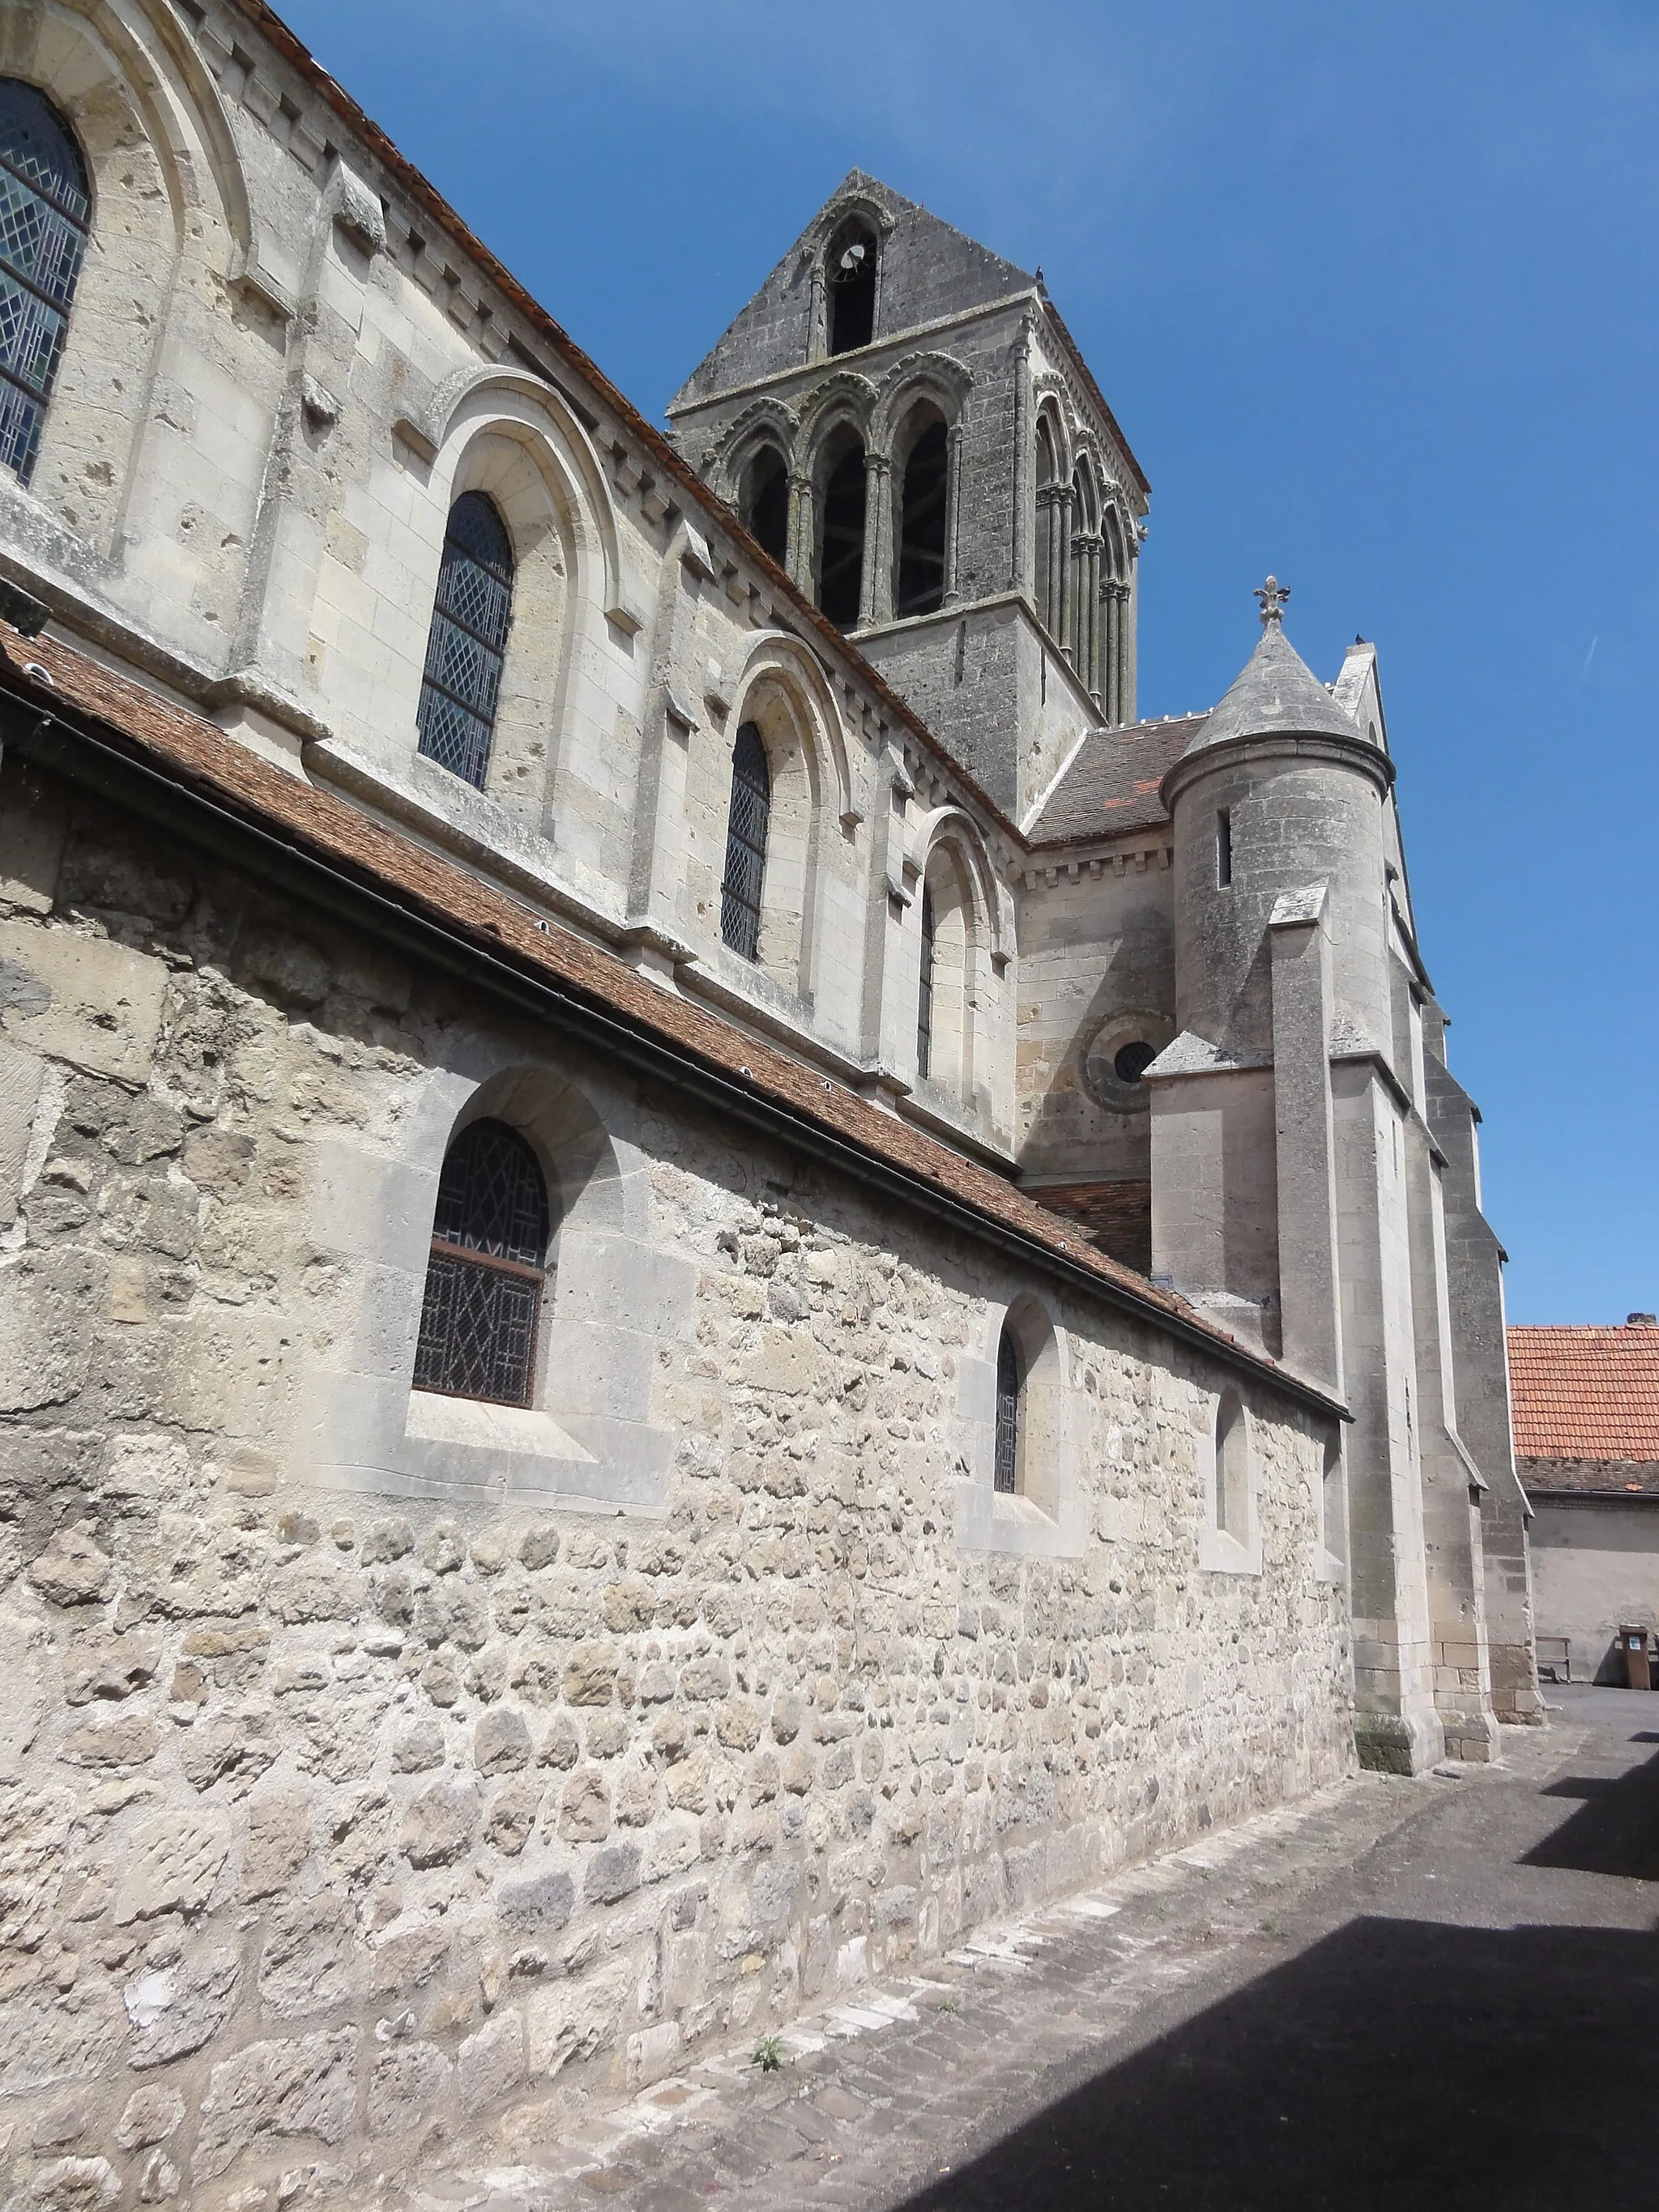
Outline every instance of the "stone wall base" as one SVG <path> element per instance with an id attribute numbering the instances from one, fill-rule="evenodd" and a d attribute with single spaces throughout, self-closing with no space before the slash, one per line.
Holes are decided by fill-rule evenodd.
<path id="1" fill-rule="evenodd" d="M 1409 1715 L 1361 1712 L 1354 1716 L 1355 1749 L 1362 1768 L 1409 1776 L 1424 1772 L 1440 1762 L 1447 1752 L 1440 1715 L 1431 1712 Z"/>

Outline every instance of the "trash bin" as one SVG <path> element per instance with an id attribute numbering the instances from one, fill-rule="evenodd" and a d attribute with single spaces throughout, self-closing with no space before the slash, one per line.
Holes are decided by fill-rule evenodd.
<path id="1" fill-rule="evenodd" d="M 1619 1633 L 1620 1644 L 1624 1653 L 1627 1685 L 1632 1689 L 1649 1690 L 1652 1686 L 1650 1663 L 1650 1632 L 1644 1627 L 1626 1625 L 1620 1627 Z"/>

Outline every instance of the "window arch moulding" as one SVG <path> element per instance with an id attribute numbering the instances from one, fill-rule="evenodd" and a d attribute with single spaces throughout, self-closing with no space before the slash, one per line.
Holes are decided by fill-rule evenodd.
<path id="1" fill-rule="evenodd" d="M 798 690 L 808 709 L 809 737 L 819 765 L 820 802 L 832 807 L 844 833 L 851 836 L 864 819 L 854 791 L 845 726 L 837 698 L 821 661 L 805 641 L 787 631 L 758 632 L 751 641 L 733 688 L 732 728 L 745 718 L 744 697 L 763 675 L 775 674 L 787 688 Z"/>
<path id="2" fill-rule="evenodd" d="M 794 467 L 801 422 L 796 411 L 775 398 L 769 397 L 749 403 L 727 428 L 704 472 L 706 480 L 726 504 L 735 506 L 743 476 L 756 451 L 769 443 L 781 451 L 792 471 Z"/>
<path id="3" fill-rule="evenodd" d="M 708 945 L 703 971 L 716 996 L 741 976 L 745 1005 L 757 993 L 761 1002 L 793 1025 L 817 1000 L 826 895 L 839 841 L 852 839 L 862 818 L 852 793 L 847 743 L 837 702 L 820 663 L 801 640 L 776 631 L 756 637 L 735 684 L 725 726 L 729 736 L 705 745 L 699 776 L 713 805 L 715 792 L 709 763 L 718 762 L 718 811 L 722 851 L 728 830 L 733 745 L 741 729 L 757 725 L 767 753 L 771 797 L 757 961 L 751 963 L 720 938 L 719 909 L 696 924 L 696 936 Z"/>
<path id="4" fill-rule="evenodd" d="M 527 372 L 498 367 L 459 370 L 434 390 L 424 402 L 394 414 L 393 434 L 437 476 L 442 454 L 465 429 L 476 429 L 495 420 L 516 422 L 537 433 L 550 466 L 561 483 L 581 549 L 597 550 L 603 575 L 598 596 L 604 618 L 630 637 L 644 629 L 648 597 L 640 581 L 625 573 L 615 507 L 609 483 L 586 431 L 556 387 Z"/>
<path id="5" fill-rule="evenodd" d="M 955 1482 L 954 1521 L 957 1543 L 963 1551 L 1028 1557 L 1080 1558 L 1087 1548 L 1091 1506 L 1078 1481 L 1078 1468 L 1087 1461 L 1089 1407 L 1074 1388 L 1068 1334 L 1037 1293 L 1024 1288 L 1006 1304 L 987 1309 L 978 1346 L 959 1357 L 957 1408 L 962 1435 L 960 1462 L 968 1470 Z M 1012 1340 L 1021 1377 L 1020 1431 L 1016 1490 L 1012 1495 L 996 1489 L 998 1373 L 1006 1332 Z"/>
<path id="6" fill-rule="evenodd" d="M 896 434 L 915 402 L 932 401 L 949 425 L 958 423 L 975 380 L 967 367 L 944 353 L 928 352 L 904 356 L 881 380 L 870 419 L 869 440 L 872 449 L 884 455 L 891 455 Z"/>
<path id="7" fill-rule="evenodd" d="M 914 823 L 909 842 L 909 863 L 919 881 L 925 878 L 929 860 L 938 845 L 947 842 L 956 849 L 973 886 L 975 926 L 997 974 L 1001 974 L 1013 950 L 1013 907 L 1012 895 L 1004 895 L 980 825 L 961 805 L 948 804 L 921 814 Z"/>
<path id="8" fill-rule="evenodd" d="M 798 454 L 805 457 L 804 466 L 812 468 L 826 439 L 842 422 L 849 422 L 867 448 L 871 444 L 870 429 L 878 395 L 876 386 L 869 378 L 854 370 L 842 369 L 831 374 L 811 395 L 800 413 Z"/>
<path id="9" fill-rule="evenodd" d="M 87 596 L 125 629 L 130 619 L 124 594 L 108 568 L 88 571 L 88 553 L 100 565 L 113 559 L 133 485 L 155 436 L 154 421 L 121 394 L 145 387 L 170 335 L 181 263 L 223 285 L 247 253 L 250 205 L 242 163 L 217 86 L 164 0 L 144 0 L 130 11 L 95 0 L 72 8 L 12 9 L 6 74 L 52 104 L 68 127 L 88 175 L 92 249 L 84 255 L 31 482 L 27 489 L 7 471 L 5 499 L 27 504 L 27 533 L 76 600 Z M 216 570 L 209 595 L 222 622 L 232 617 L 226 571 Z"/>
<path id="10" fill-rule="evenodd" d="M 214 69 L 231 63 L 229 50 L 185 35 L 166 0 L 138 0 L 133 13 L 149 36 L 142 35 L 126 13 L 102 0 L 78 10 L 74 33 L 104 54 L 125 100 L 137 103 L 152 143 L 162 154 L 181 233 L 186 208 L 202 197 L 193 180 L 204 171 L 211 181 L 225 232 L 225 252 L 220 271 L 235 283 L 269 266 L 256 233 L 244 163 Z M 104 87 L 89 85 L 77 68 L 76 108 L 101 94 Z M 65 76 L 64 58 L 52 57 L 52 73 Z M 64 18 L 55 18 L 52 32 L 61 39 L 66 27 Z"/>
<path id="11" fill-rule="evenodd" d="M 307 1478 L 331 1488 L 387 1496 L 533 1504 L 659 1518 L 665 1510 L 677 1434 L 652 1422 L 652 1392 L 660 1346 L 687 1340 L 696 1300 L 696 1264 L 652 1240 L 648 1166 L 633 1136 L 635 1110 L 631 1090 L 550 1060 L 529 1061 L 506 1034 L 475 1036 L 453 1064 L 430 1077 L 393 1158 L 371 1143 L 340 1145 L 322 1159 L 312 1217 L 318 1245 L 347 1259 L 362 1287 L 325 1371 L 318 1376 L 303 1446 Z M 532 1405 L 520 1407 L 446 1395 L 412 1387 L 424 1286 L 443 1163 L 470 1127 L 483 1118 L 506 1123 L 535 1153 L 549 1196 L 553 1226 Z"/>

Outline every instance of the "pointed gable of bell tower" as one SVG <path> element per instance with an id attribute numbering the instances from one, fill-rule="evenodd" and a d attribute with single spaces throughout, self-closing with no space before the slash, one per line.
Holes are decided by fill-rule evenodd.
<path id="1" fill-rule="evenodd" d="M 842 181 L 683 386 L 667 410 L 679 448 L 704 480 L 735 508 L 757 544 L 924 717 L 935 734 L 1006 812 L 1023 819 L 1082 735 L 1133 718 L 1136 556 L 1148 487 L 1038 276 L 994 252 L 870 175 L 855 169 Z"/>

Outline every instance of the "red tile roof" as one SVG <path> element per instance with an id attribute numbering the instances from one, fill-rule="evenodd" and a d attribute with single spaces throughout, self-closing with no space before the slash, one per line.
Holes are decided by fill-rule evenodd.
<path id="1" fill-rule="evenodd" d="M 1659 1326 L 1644 1322 L 1615 1326 L 1511 1326 L 1508 1330 L 1515 1449 L 1518 1459 L 1620 1463 L 1659 1462 Z"/>
<path id="2" fill-rule="evenodd" d="M 1090 841 L 1159 825 L 1169 818 L 1158 793 L 1163 776 L 1179 757 L 1206 715 L 1194 714 L 1103 730 L 1087 737 L 1029 834 L 1031 848 Z"/>
<path id="3" fill-rule="evenodd" d="M 476 874 L 376 820 L 345 799 L 272 766 L 217 726 L 52 636 L 23 637 L 0 623 L 0 693 L 73 740 L 77 730 L 167 782 L 420 921 L 434 923 L 487 961 L 704 1070 L 719 1082 L 817 1132 L 997 1231 L 1042 1249 L 1148 1322 L 1259 1372 L 1298 1401 L 1328 1407 L 1327 1394 L 1238 1343 L 1187 1304 L 1094 1248 L 1069 1220 L 1036 1203 L 1006 1179 L 704 1008 L 672 993 Z"/>

